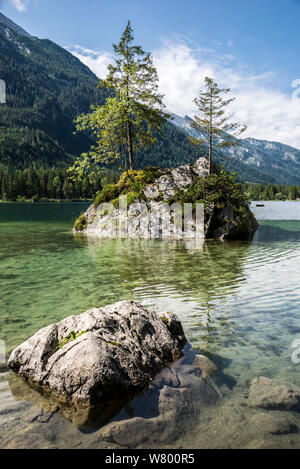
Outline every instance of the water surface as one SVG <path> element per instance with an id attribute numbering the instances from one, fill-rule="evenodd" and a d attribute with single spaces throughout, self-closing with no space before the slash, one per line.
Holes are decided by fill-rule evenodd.
<path id="1" fill-rule="evenodd" d="M 299 365 L 293 364 L 291 358 L 293 341 L 300 338 L 300 298 L 299 275 L 300 247 L 300 221 L 292 220 L 295 206 L 283 201 L 285 213 L 290 215 L 284 220 L 270 220 L 270 216 L 265 216 L 252 242 L 226 242 L 210 241 L 198 244 L 192 242 L 151 240 L 95 240 L 71 233 L 72 221 L 89 205 L 80 203 L 34 204 L 0 204 L 0 338 L 5 341 L 8 352 L 41 328 L 72 314 L 78 314 L 95 306 L 99 307 L 125 299 L 133 299 L 156 310 L 172 310 L 178 314 L 184 326 L 187 337 L 194 349 L 204 352 L 215 362 L 226 378 L 234 396 L 242 396 L 249 387 L 249 380 L 257 376 L 267 376 L 288 384 L 300 386 Z M 5 413 L 5 399 L 9 400 L 7 386 L 1 392 L 1 381 L 5 384 L 6 374 L 0 377 L 0 411 Z M 194 448 L 208 443 L 198 441 L 197 434 L 190 434 L 189 445 Z M 221 447 L 230 447 L 230 443 L 219 435 Z M 299 443 L 293 440 L 289 445 L 296 448 Z"/>

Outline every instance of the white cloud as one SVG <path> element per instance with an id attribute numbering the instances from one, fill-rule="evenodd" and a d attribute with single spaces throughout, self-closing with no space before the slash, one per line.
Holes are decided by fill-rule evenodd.
<path id="1" fill-rule="evenodd" d="M 20 12 L 24 12 L 26 10 L 26 6 L 23 0 L 10 0 L 10 1 L 15 8 Z"/>
<path id="2" fill-rule="evenodd" d="M 79 59 L 86 65 L 100 78 L 105 78 L 107 71 L 107 67 L 113 60 L 112 54 L 106 51 L 94 51 L 79 45 L 75 45 L 70 47 L 70 46 L 66 47 L 71 53 Z"/>
<path id="3" fill-rule="evenodd" d="M 195 112 L 193 101 L 203 83 L 205 76 L 211 76 L 222 86 L 231 88 L 236 100 L 232 105 L 235 115 L 235 120 L 248 125 L 248 129 L 244 136 L 282 142 L 300 148 L 300 99 L 292 99 L 292 92 L 296 90 L 291 87 L 290 95 L 284 93 L 271 84 L 276 75 L 273 71 L 262 74 L 255 74 L 237 65 L 234 57 L 230 55 L 222 55 L 208 49 L 193 47 L 190 43 L 179 40 L 177 43 L 165 41 L 160 48 L 153 53 L 154 60 L 160 77 L 160 88 L 165 97 L 165 103 L 169 111 L 182 115 L 187 114 L 193 116 Z M 94 51 L 77 46 L 68 49 L 90 68 L 98 76 L 102 78 L 106 75 L 107 65 L 112 61 L 112 55 L 108 52 Z"/>

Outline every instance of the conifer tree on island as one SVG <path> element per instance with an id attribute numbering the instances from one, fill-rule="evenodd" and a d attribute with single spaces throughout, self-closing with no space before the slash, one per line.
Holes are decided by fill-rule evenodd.
<path id="1" fill-rule="evenodd" d="M 194 121 L 193 125 L 195 129 L 203 133 L 203 138 L 190 138 L 195 143 L 208 145 L 209 169 L 209 174 L 212 174 L 213 150 L 216 147 L 226 147 L 238 145 L 240 141 L 236 138 L 247 129 L 247 127 L 231 121 L 233 113 L 226 114 L 226 109 L 229 104 L 235 100 L 235 98 L 223 99 L 221 95 L 226 95 L 231 92 L 230 88 L 221 89 L 212 78 L 206 77 L 205 82 L 204 89 L 200 90 L 198 96 L 194 101 L 198 110 L 198 115 L 194 116 Z"/>
<path id="2" fill-rule="evenodd" d="M 101 165 L 111 164 L 117 162 L 124 169 L 135 169 L 135 163 L 134 159 L 135 151 L 141 148 L 150 146 L 156 143 L 158 134 L 163 135 L 163 125 L 169 116 L 164 110 L 163 97 L 159 92 L 158 85 L 158 75 L 150 53 L 144 52 L 142 48 L 133 44 L 134 39 L 132 27 L 129 21 L 118 45 L 113 44 L 115 56 L 115 63 L 108 66 L 108 74 L 105 80 L 100 80 L 99 86 L 103 86 L 111 90 L 111 94 L 103 106 L 92 106 L 91 113 L 79 116 L 76 121 L 77 131 L 90 130 L 95 134 L 97 142 L 88 152 L 81 155 L 76 161 L 71 170 L 82 176 L 87 172 L 92 173 L 98 171 Z"/>

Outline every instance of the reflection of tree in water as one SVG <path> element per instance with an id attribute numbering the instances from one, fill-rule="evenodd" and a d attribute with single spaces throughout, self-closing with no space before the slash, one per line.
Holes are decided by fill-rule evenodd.
<path id="1" fill-rule="evenodd" d="M 204 308 L 212 307 L 216 299 L 221 299 L 233 293 L 245 279 L 243 268 L 247 259 L 250 244 L 246 242 L 206 242 L 198 246 L 188 242 L 171 242 L 156 240 L 111 240 L 88 238 L 81 238 L 77 240 L 84 245 L 88 245 L 88 252 L 94 263 L 95 282 L 99 288 L 103 282 L 107 283 L 116 278 L 133 297 L 137 290 L 144 288 L 149 296 L 161 295 L 182 296 L 196 300 L 198 304 Z M 105 277 L 97 278 L 97 271 L 105 273 Z"/>
<path id="2" fill-rule="evenodd" d="M 195 344 L 200 342 L 204 349 L 209 352 L 211 348 L 210 344 L 225 340 L 230 341 L 236 336 L 236 324 L 232 323 L 224 300 L 230 300 L 245 280 L 244 267 L 247 262 L 251 243 L 245 242 L 226 242 L 208 241 L 197 244 L 190 242 L 182 242 L 155 240 L 114 240 L 79 237 L 78 241 L 87 249 L 87 256 L 94 273 L 94 287 L 101 296 L 101 304 L 108 301 L 103 296 L 103 290 L 108 289 L 113 295 L 114 301 L 125 298 L 148 303 L 160 303 L 160 298 L 170 306 L 166 307 L 179 314 L 186 328 L 190 340 Z M 184 307 L 184 303 L 190 304 L 189 311 Z M 179 313 L 184 309 L 183 316 Z"/>

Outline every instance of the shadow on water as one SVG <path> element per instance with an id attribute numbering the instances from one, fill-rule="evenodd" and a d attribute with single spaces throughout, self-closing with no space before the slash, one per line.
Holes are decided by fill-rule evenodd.
<path id="1" fill-rule="evenodd" d="M 267 242 L 269 243 L 282 241 L 285 242 L 296 242 L 300 240 L 300 221 L 298 230 L 295 230 L 295 222 L 268 222 L 264 221 L 260 226 L 254 237 L 254 242 Z"/>

